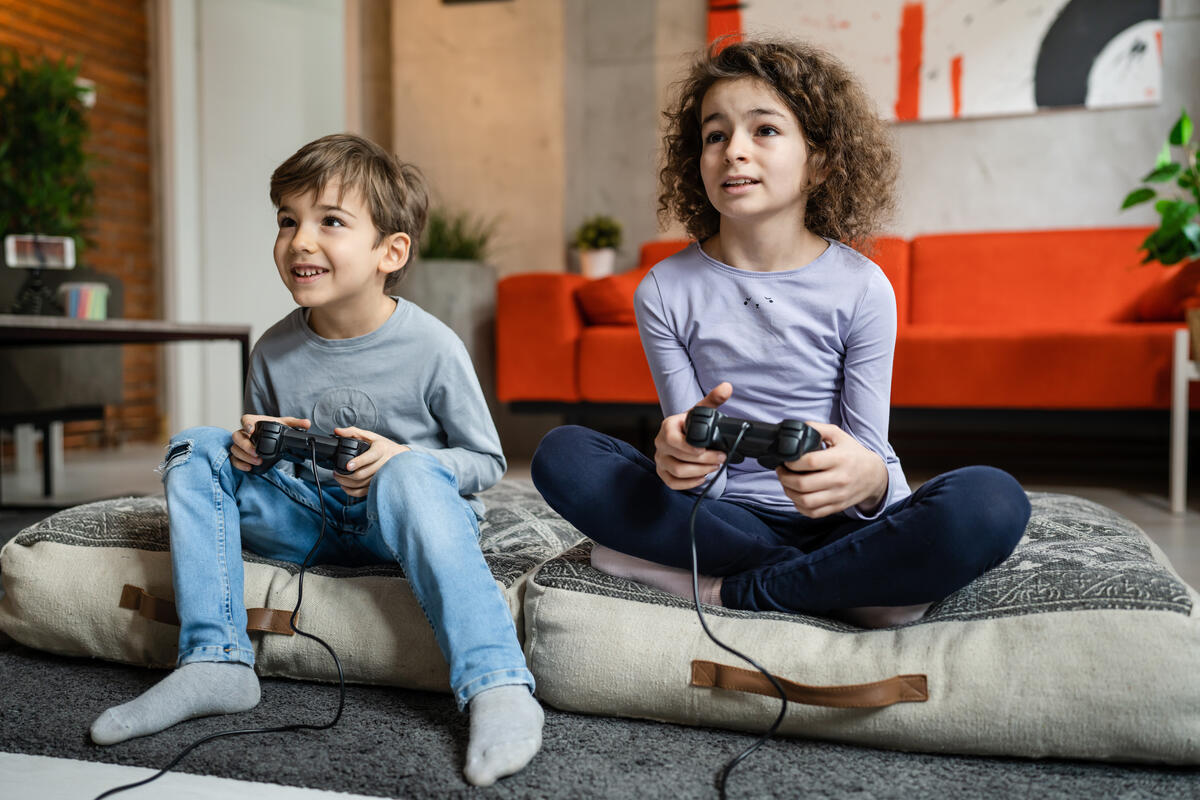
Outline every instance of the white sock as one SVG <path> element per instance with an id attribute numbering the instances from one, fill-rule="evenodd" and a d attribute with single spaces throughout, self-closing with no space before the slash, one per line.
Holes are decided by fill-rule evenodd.
<path id="1" fill-rule="evenodd" d="M 688 600 L 694 600 L 692 571 L 667 566 L 621 553 L 599 544 L 594 544 L 591 554 L 591 563 L 594 568 L 607 574 L 635 581 L 661 590 Z M 699 596 L 701 604 L 722 606 L 720 591 L 723 579 L 718 577 L 699 575 Z"/>
<path id="2" fill-rule="evenodd" d="M 469 701 L 470 725 L 470 737 L 464 774 L 470 783 L 477 786 L 490 786 L 500 778 L 513 774 L 526 766 L 541 747 L 544 712 L 526 684 L 514 684 L 494 687 L 478 693 Z"/>
<path id="3" fill-rule="evenodd" d="M 182 721 L 196 717 L 245 711 L 257 706 L 260 698 L 259 681 L 252 667 L 237 662 L 191 662 L 178 668 L 133 701 L 105 710 L 91 726 L 91 738 L 97 744 L 108 745 L 161 731 Z"/>

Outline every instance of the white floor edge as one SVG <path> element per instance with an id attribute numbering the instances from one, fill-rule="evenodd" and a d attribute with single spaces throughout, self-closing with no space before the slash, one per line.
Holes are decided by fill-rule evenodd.
<path id="1" fill-rule="evenodd" d="M 7 800 L 86 800 L 117 786 L 145 779 L 157 771 L 151 769 L 43 756 L 0 752 L 0 795 Z M 114 797 L 132 800 L 169 797 L 173 800 L 234 800 L 238 798 L 252 798 L 256 800 L 318 800 L 322 798 L 337 798 L 341 800 L 379 800 L 363 796 L 330 791 L 237 780 L 177 772 L 171 772 L 145 786 L 120 793 Z"/>

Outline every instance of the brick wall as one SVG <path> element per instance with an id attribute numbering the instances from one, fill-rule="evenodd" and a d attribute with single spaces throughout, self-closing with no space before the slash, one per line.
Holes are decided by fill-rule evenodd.
<path id="1" fill-rule="evenodd" d="M 90 112 L 91 132 L 89 151 L 96 157 L 91 170 L 96 184 L 95 211 L 87 238 L 90 244 L 82 258 L 91 268 L 122 280 L 125 318 L 160 317 L 160 293 L 154 255 L 154 213 L 151 184 L 151 146 L 149 128 L 148 27 L 145 0 L 0 0 L 0 46 L 13 47 L 25 57 L 65 58 L 80 65 L 80 75 L 96 83 L 96 105 Z M 158 397 L 161 383 L 159 353 L 156 345 L 125 345 L 123 349 L 123 403 L 106 408 L 104 421 L 68 423 L 64 434 L 67 448 L 158 439 L 161 425 Z"/>

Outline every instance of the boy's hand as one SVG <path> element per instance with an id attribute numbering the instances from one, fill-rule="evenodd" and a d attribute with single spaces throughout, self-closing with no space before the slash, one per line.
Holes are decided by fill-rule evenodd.
<path id="1" fill-rule="evenodd" d="M 776 472 L 786 494 L 800 513 L 810 518 L 824 517 L 854 506 L 861 506 L 865 513 L 874 511 L 884 499 L 888 488 L 888 473 L 883 459 L 836 425 L 808 422 L 809 426 L 819 431 L 826 446 L 824 450 L 812 451 L 777 468 Z"/>
<path id="2" fill-rule="evenodd" d="M 673 490 L 686 490 L 701 485 L 709 474 L 719 467 L 726 459 L 726 454 L 720 451 L 697 448 L 687 443 L 684 425 L 687 412 L 665 417 L 655 440 L 655 458 L 656 472 L 666 485 Z M 733 388 L 729 382 L 722 382 L 715 387 L 696 406 L 717 408 L 732 396 Z"/>
<path id="3" fill-rule="evenodd" d="M 333 429 L 336 435 L 347 438 L 352 438 L 367 442 L 370 446 L 366 452 L 353 458 L 347 467 L 351 474 L 345 475 L 334 473 L 334 479 L 350 497 L 364 497 L 368 494 L 369 484 L 375 473 L 393 456 L 411 450 L 408 446 L 400 444 L 378 434 L 354 427 Z"/>
<path id="4" fill-rule="evenodd" d="M 275 417 L 260 415 L 246 414 L 241 417 L 241 427 L 233 432 L 233 443 L 230 449 L 232 463 L 235 468 L 244 471 L 248 471 L 254 466 L 262 463 L 249 439 L 257 422 L 261 420 L 270 420 L 277 421 L 287 426 L 307 429 L 312 425 L 309 420 L 290 417 Z"/>

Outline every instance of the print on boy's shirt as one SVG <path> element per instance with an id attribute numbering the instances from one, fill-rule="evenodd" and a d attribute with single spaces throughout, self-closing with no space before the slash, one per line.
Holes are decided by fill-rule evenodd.
<path id="1" fill-rule="evenodd" d="M 320 396 L 314 404 L 312 415 L 313 428 L 320 431 L 332 432 L 336 428 L 355 427 L 374 432 L 378 425 L 378 410 L 369 395 L 353 387 L 338 387 L 329 390 Z"/>

